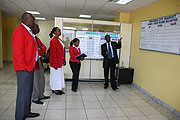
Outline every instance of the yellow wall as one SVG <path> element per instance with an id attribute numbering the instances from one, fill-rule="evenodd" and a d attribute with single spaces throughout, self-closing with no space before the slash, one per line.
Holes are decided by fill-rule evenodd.
<path id="1" fill-rule="evenodd" d="M 125 23 L 129 23 L 129 15 L 131 14 L 127 13 L 118 13 L 120 14 L 116 14 L 115 17 L 115 21 Z"/>
<path id="2" fill-rule="evenodd" d="M 54 21 L 38 21 L 38 23 L 40 30 L 40 34 L 39 32 L 38 36 L 43 43 L 44 43 L 48 50 L 50 43 L 50 39 L 49 34 L 54 26 Z"/>
<path id="3" fill-rule="evenodd" d="M 2 47 L 2 12 L 0 8 L 0 68 L 4 67 L 3 66 L 3 60 Z"/>
<path id="4" fill-rule="evenodd" d="M 177 110 L 180 111 L 180 59 L 180 55 L 176 55 L 172 54 L 156 52 L 151 51 L 139 50 L 140 38 L 140 29 L 141 21 L 147 20 L 151 19 L 165 16 L 173 14 L 180 12 L 180 0 L 159 0 L 159 1 L 152 4 L 136 11 L 130 13 L 130 20 L 133 24 L 133 35 L 132 39 L 131 58 L 131 67 L 135 68 L 134 80 L 134 84 L 135 83 L 153 95 L 157 97 Z"/>
<path id="5" fill-rule="evenodd" d="M 1 17 L 3 18 L 2 20 L 3 24 L 2 28 L 3 32 L 2 31 L 3 36 L 2 38 L 3 42 L 2 40 L 3 50 L 3 61 L 13 61 L 13 57 L 12 46 L 12 35 L 15 28 L 21 23 L 18 22 L 20 22 L 18 18 L 14 17 L 10 17 L 5 16 Z"/>

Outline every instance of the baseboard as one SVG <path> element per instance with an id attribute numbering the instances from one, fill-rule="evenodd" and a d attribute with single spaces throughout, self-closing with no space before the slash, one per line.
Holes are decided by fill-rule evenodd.
<path id="1" fill-rule="evenodd" d="M 104 79 L 79 79 L 80 82 L 104 82 Z M 72 79 L 70 79 L 66 78 L 65 81 L 72 81 Z"/>
<path id="2" fill-rule="evenodd" d="M 134 83 L 131 84 L 142 92 L 150 97 L 160 104 L 165 107 L 172 112 L 178 116 L 180 116 L 180 111 L 177 110 L 166 103 L 161 100 L 155 96 L 154 96 L 150 93 L 146 91 L 146 90 L 142 88 L 138 85 Z"/>

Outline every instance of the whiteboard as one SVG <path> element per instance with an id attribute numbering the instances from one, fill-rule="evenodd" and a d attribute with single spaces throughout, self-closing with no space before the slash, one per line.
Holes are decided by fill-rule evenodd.
<path id="1" fill-rule="evenodd" d="M 81 52 L 86 54 L 87 56 L 87 58 L 92 59 L 103 59 L 103 56 L 101 54 L 101 45 L 105 43 L 107 41 L 104 39 L 106 34 L 110 35 L 111 39 L 111 41 L 115 41 L 117 42 L 120 36 L 120 34 L 113 33 L 97 32 L 93 32 L 81 31 L 77 31 L 76 33 L 76 37 L 80 40 L 80 44 L 79 46 L 81 50 Z M 119 55 L 119 50 L 117 50 L 117 54 Z"/>
<path id="2" fill-rule="evenodd" d="M 173 14 L 175 15 L 171 15 L 159 18 L 154 19 L 141 22 L 141 32 L 140 45 L 140 49 L 157 51 L 162 52 L 172 53 L 176 54 L 180 54 L 180 14 Z"/>

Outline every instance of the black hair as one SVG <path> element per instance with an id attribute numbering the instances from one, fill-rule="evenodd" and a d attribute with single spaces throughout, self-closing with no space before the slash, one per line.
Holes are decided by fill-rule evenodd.
<path id="1" fill-rule="evenodd" d="M 52 38 L 54 33 L 55 33 L 58 28 L 59 27 L 54 27 L 49 35 L 50 37 L 51 38 Z"/>
<path id="2" fill-rule="evenodd" d="M 72 44 L 78 41 L 80 40 L 78 38 L 74 38 L 70 43 L 70 46 L 74 45 Z"/>

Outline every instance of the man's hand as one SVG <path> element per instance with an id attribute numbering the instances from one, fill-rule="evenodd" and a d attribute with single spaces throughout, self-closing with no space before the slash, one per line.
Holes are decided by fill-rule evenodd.
<path id="1" fill-rule="evenodd" d="M 120 42 L 121 42 L 122 38 L 122 37 L 117 41 Z"/>

